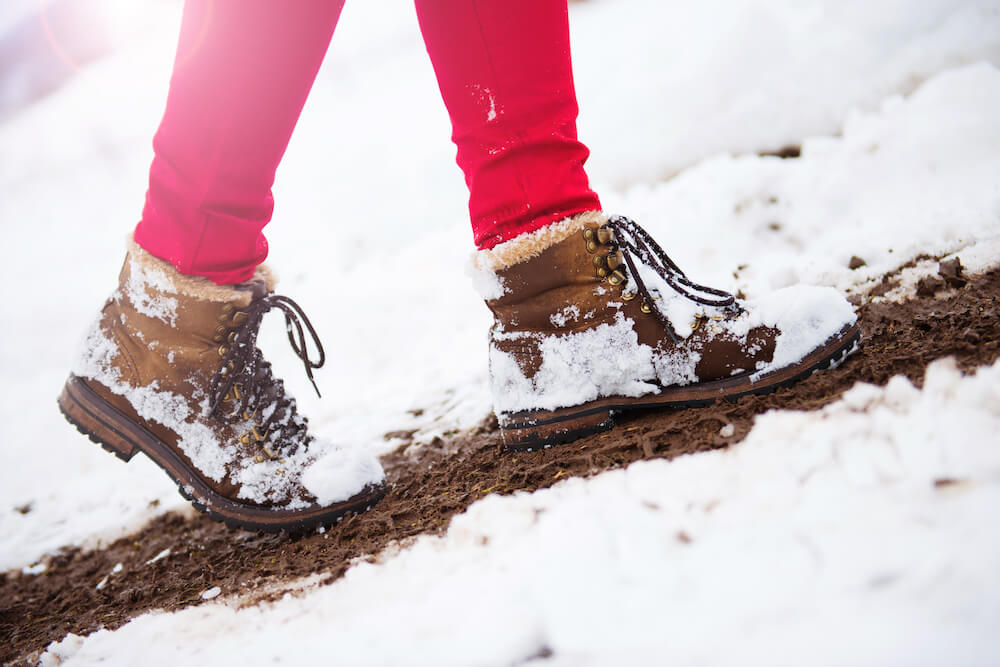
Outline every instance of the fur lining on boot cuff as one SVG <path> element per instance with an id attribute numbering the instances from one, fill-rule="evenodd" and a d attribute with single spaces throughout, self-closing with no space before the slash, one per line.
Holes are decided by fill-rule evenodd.
<path id="1" fill-rule="evenodd" d="M 474 262 L 478 268 L 497 272 L 536 257 L 548 248 L 562 241 L 583 229 L 586 224 L 604 224 L 609 217 L 602 211 L 587 211 L 551 224 L 529 233 L 523 234 L 490 249 L 477 251 Z"/>
<path id="2" fill-rule="evenodd" d="M 532 232 L 520 235 L 491 249 L 477 251 L 473 254 L 467 267 L 467 271 L 481 297 L 487 300 L 500 299 L 506 292 L 502 278 L 496 273 L 534 258 L 550 247 L 581 231 L 588 224 L 604 224 L 609 217 L 602 211 L 587 211 L 548 225 Z"/>
<path id="3" fill-rule="evenodd" d="M 182 274 L 171 264 L 153 255 L 138 245 L 130 235 L 128 242 L 128 261 L 132 272 L 141 272 L 147 276 L 147 283 L 163 291 L 182 295 L 206 301 L 230 302 L 241 307 L 249 305 L 253 294 L 247 289 L 239 289 L 237 285 L 218 285 L 206 277 Z M 253 278 L 249 282 L 263 281 L 270 293 L 274 288 L 277 279 L 270 268 L 262 264 L 256 267 Z"/>

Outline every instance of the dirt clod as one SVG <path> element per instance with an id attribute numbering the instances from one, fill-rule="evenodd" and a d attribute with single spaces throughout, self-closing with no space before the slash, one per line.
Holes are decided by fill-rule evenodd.
<path id="1" fill-rule="evenodd" d="M 957 289 L 934 299 L 938 288 L 923 291 L 906 303 L 867 303 L 859 309 L 863 330 L 863 349 L 836 369 L 814 375 L 794 386 L 767 396 L 750 396 L 697 409 L 651 412 L 621 416 L 614 431 L 585 438 L 568 445 L 535 452 L 504 453 L 494 418 L 487 419 L 475 429 L 417 447 L 408 442 L 383 459 L 390 488 L 386 499 L 370 512 L 343 521 L 327 531 L 297 539 L 230 529 L 201 517 L 159 516 L 139 532 L 93 552 L 71 547 L 45 558 L 47 569 L 39 575 L 22 575 L 18 569 L 0 578 L 0 658 L 3 664 L 31 654 L 68 633 L 87 634 L 100 627 L 115 628 L 151 608 L 173 610 L 203 603 L 202 592 L 218 586 L 225 596 L 240 592 L 249 603 L 282 597 L 284 584 L 316 572 L 328 583 L 340 578 L 354 558 L 371 558 L 393 542 L 405 543 L 419 534 L 442 534 L 452 517 L 485 495 L 543 488 L 573 476 L 585 477 L 645 458 L 665 458 L 731 446 L 749 433 L 755 416 L 771 409 L 815 410 L 834 400 L 858 381 L 881 384 L 900 373 L 919 384 L 930 361 L 953 355 L 960 369 L 967 372 L 996 360 L 1000 353 L 1000 269 L 975 278 L 964 278 L 959 264 L 944 263 L 937 281 Z M 170 557 L 147 563 L 169 548 Z M 945 489 L 956 482 L 942 479 L 936 486 Z M 410 434 L 399 432 L 388 435 L 406 440 Z M 679 532 L 679 542 L 694 539 Z M 103 588 L 95 588 L 107 576 Z"/>
<path id="2" fill-rule="evenodd" d="M 855 255 L 850 258 L 848 265 L 848 269 L 854 270 L 866 266 L 867 264 L 865 260 Z"/>
<path id="3" fill-rule="evenodd" d="M 944 288 L 946 284 L 944 280 L 936 276 L 931 275 L 920 278 L 917 284 L 917 295 L 923 297 L 933 297 L 939 290 Z"/>
<path id="4" fill-rule="evenodd" d="M 963 276 L 964 268 L 961 264 L 960 259 L 956 257 L 950 260 L 939 263 L 939 276 L 944 280 L 948 287 L 957 288 L 962 288 L 968 283 L 967 279 Z"/>

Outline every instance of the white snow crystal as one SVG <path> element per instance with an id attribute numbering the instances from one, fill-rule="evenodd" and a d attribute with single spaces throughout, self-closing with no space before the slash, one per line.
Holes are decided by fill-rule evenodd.
<path id="1" fill-rule="evenodd" d="M 550 322 L 557 327 L 564 327 L 568 323 L 578 321 L 581 314 L 579 307 L 575 304 L 571 304 L 558 311 L 550 316 Z"/>
<path id="2" fill-rule="evenodd" d="M 169 556 L 171 552 L 170 548 L 166 548 L 160 552 L 152 558 L 146 561 L 146 565 L 153 564 Z"/>
<path id="3" fill-rule="evenodd" d="M 217 586 L 205 590 L 201 593 L 200 597 L 205 600 L 209 600 L 213 599 L 218 596 L 221 592 L 221 588 Z"/>

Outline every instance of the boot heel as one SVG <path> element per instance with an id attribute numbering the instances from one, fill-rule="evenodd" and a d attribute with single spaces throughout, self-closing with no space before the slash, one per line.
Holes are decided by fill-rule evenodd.
<path id="1" fill-rule="evenodd" d="M 67 381 L 58 399 L 60 409 L 66 419 L 92 441 L 127 463 L 139 450 L 132 442 L 123 436 L 121 430 L 115 427 L 116 415 L 117 410 L 84 384 L 82 380 L 72 375 Z"/>
<path id="2" fill-rule="evenodd" d="M 498 420 L 505 448 L 509 450 L 534 450 L 572 441 L 590 434 L 608 430 L 614 426 L 613 411 L 601 408 L 582 411 L 578 408 L 548 412 L 519 413 L 512 415 L 501 415 Z"/>

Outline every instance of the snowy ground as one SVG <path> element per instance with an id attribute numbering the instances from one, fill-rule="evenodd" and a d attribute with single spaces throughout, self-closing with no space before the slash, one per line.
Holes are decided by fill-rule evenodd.
<path id="1" fill-rule="evenodd" d="M 962 380 L 942 364 L 922 393 L 897 383 L 885 391 L 863 388 L 817 415 L 768 415 L 734 451 L 635 466 L 531 495 L 483 500 L 456 521 L 445 539 L 426 539 L 383 564 L 356 566 L 341 583 L 277 605 L 235 612 L 223 602 L 176 614 L 146 616 L 113 633 L 95 634 L 75 656 L 82 664 L 109 654 L 122 662 L 157 634 L 165 647 L 162 662 L 246 649 L 254 661 L 325 654 L 382 663 L 408 661 L 507 664 L 550 647 L 555 664 L 607 663 L 612 656 L 706 662 L 983 662 L 1000 660 L 990 629 L 1000 620 L 1000 580 L 988 565 L 1000 559 L 1000 533 L 985 513 L 1000 494 L 998 368 Z M 853 289 L 919 255 L 955 252 L 972 268 L 1000 264 L 1000 2 L 769 2 L 762 0 L 692 3 L 592 0 L 571 6 L 582 136 L 594 153 L 588 168 L 607 209 L 637 218 L 696 280 L 752 294 L 802 281 Z M 463 272 L 472 243 L 449 128 L 409 3 L 349 3 L 276 183 L 277 210 L 268 232 L 281 289 L 306 307 L 334 360 L 317 375 L 324 399 L 312 398 L 273 321 L 263 341 L 321 432 L 386 451 L 385 431 L 417 428 L 421 438 L 474 424 L 487 414 L 485 336 L 488 318 Z M 0 568 L 31 567 L 43 553 L 68 544 L 92 545 L 128 532 L 155 514 L 184 506 L 172 485 L 141 456 L 125 467 L 80 437 L 59 418 L 54 402 L 82 331 L 113 286 L 126 234 L 140 210 L 150 147 L 169 73 L 177 10 L 163 4 L 163 16 L 116 55 L 88 66 L 67 87 L 0 124 L 0 222 L 12 254 L 0 268 L 7 316 L 0 323 L 0 449 L 11 462 L 0 474 Z M 803 157 L 787 161 L 754 155 L 801 144 Z M 582 573 L 594 584 L 583 593 L 569 585 Z M 932 481 L 946 476 L 969 481 L 937 489 Z M 949 436 L 940 423 L 960 425 L 966 437 Z M 858 272 L 846 268 L 852 254 L 868 261 Z M 181 641 L 192 641 L 205 653 L 187 655 Z"/>

